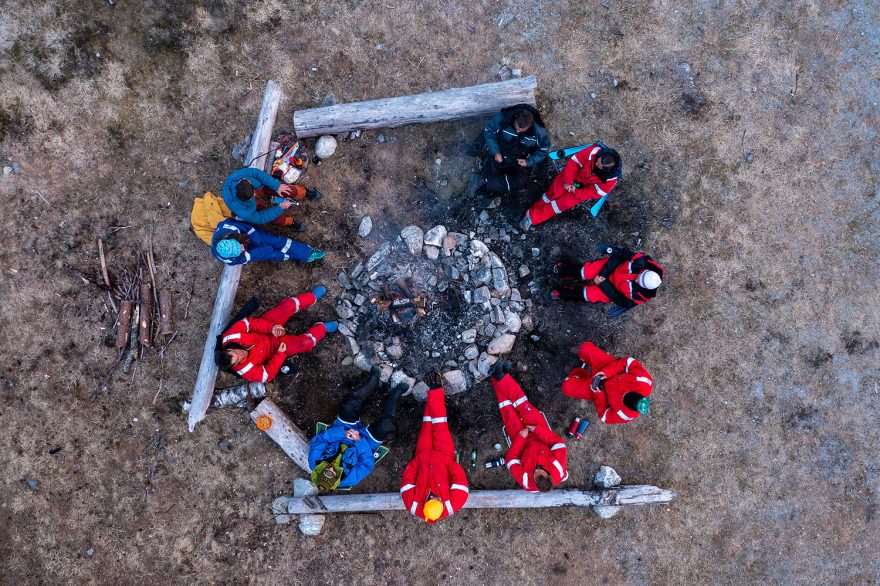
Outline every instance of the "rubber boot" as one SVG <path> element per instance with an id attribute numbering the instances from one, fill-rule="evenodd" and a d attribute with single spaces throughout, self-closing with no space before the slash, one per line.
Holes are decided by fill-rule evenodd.
<path id="1" fill-rule="evenodd" d="M 585 302 L 583 294 L 583 288 L 567 287 L 561 287 L 552 291 L 551 295 L 553 299 L 568 301 Z"/>
<path id="2" fill-rule="evenodd" d="M 581 273 L 582 266 L 581 265 L 569 262 L 562 261 L 556 263 L 553 268 L 553 273 L 563 278 L 582 280 Z"/>

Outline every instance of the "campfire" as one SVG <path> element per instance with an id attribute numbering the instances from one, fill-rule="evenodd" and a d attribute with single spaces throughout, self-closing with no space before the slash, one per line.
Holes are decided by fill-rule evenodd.
<path id="1" fill-rule="evenodd" d="M 382 297 L 374 297 L 370 300 L 382 314 L 387 313 L 393 323 L 410 323 L 419 316 L 426 316 L 428 309 L 427 293 L 416 295 L 413 291 L 412 277 L 400 277 L 394 281 L 392 286 L 386 285 L 382 286 Z M 396 291 L 391 290 L 393 286 Z"/>
<path id="2" fill-rule="evenodd" d="M 344 360 L 366 370 L 377 364 L 382 370 L 382 378 L 395 384 L 402 381 L 412 386 L 429 365 L 443 371 L 447 393 L 463 392 L 485 378 L 497 357 L 510 351 L 520 328 L 530 331 L 534 325 L 528 310 L 532 301 L 523 299 L 516 285 L 517 276 L 509 274 L 501 258 L 480 239 L 463 233 L 449 232 L 441 225 L 424 232 L 415 225 L 403 229 L 398 240 L 385 242 L 369 257 L 338 277 L 344 290 L 337 304 L 341 332 L 345 337 L 352 356 Z M 413 389 L 418 399 L 426 390 L 423 384 Z"/>

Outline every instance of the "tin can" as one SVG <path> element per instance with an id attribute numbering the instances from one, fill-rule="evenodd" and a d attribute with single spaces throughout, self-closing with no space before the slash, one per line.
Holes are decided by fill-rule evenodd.
<path id="1" fill-rule="evenodd" d="M 567 431 L 567 435 L 569 438 L 573 438 L 576 436 L 579 425 L 582 421 L 580 417 L 575 417 L 571 423 Z"/>
<path id="2" fill-rule="evenodd" d="M 506 463 L 504 456 L 496 459 L 488 461 L 484 464 L 486 469 L 502 466 Z"/>
<path id="3" fill-rule="evenodd" d="M 577 438 L 582 438 L 587 429 L 589 425 L 589 420 L 583 418 L 580 422 L 576 430 L 576 434 Z"/>

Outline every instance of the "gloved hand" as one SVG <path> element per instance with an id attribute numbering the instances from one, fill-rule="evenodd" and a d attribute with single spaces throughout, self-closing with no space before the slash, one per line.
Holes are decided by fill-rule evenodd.
<path id="1" fill-rule="evenodd" d="M 613 250 L 611 246 L 605 243 L 599 243 L 596 247 L 598 252 L 601 254 L 611 254 Z"/>
<path id="2" fill-rule="evenodd" d="M 326 292 L 326 287 L 322 285 L 317 285 L 312 291 L 313 295 L 317 298 L 315 299 L 320 299 Z"/>
<path id="3" fill-rule="evenodd" d="M 323 322 L 324 325 L 327 333 L 333 333 L 337 331 L 338 327 L 338 322 L 336 321 L 326 321 L 328 322 Z"/>

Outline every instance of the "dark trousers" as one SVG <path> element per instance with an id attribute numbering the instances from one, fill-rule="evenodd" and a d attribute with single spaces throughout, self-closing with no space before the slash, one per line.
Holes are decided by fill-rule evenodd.
<path id="1" fill-rule="evenodd" d="M 345 397 L 338 413 L 338 417 L 344 421 L 353 422 L 359 420 L 366 403 L 379 385 L 379 374 L 375 372 L 365 384 L 349 392 Z M 378 441 L 384 441 L 394 435 L 397 430 L 395 419 L 395 413 L 399 395 L 389 393 L 384 400 L 381 413 L 375 420 L 367 426 L 369 433 Z"/>

